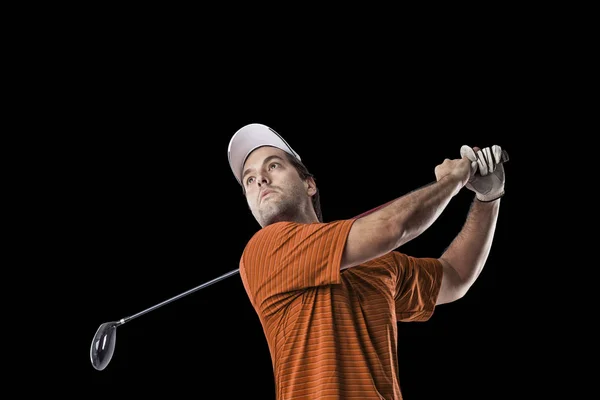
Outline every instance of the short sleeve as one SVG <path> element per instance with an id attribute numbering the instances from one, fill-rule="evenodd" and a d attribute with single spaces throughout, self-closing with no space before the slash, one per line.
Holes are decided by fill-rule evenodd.
<path id="1" fill-rule="evenodd" d="M 396 313 L 398 321 L 425 321 L 429 319 L 433 313 L 441 286 L 443 271 L 442 264 L 436 258 L 419 258 L 413 257 L 397 252 L 393 252 L 394 259 L 396 260 L 398 268 L 396 279 L 396 290 L 395 297 Z"/>
<path id="2" fill-rule="evenodd" d="M 354 219 L 322 223 L 303 224 L 288 222 L 281 222 L 270 225 L 262 229 L 251 238 L 244 250 L 240 263 L 242 278 L 252 302 L 260 302 L 264 299 L 274 295 L 321 285 L 338 284 L 340 280 L 340 271 L 341 261 L 347 237 Z"/>

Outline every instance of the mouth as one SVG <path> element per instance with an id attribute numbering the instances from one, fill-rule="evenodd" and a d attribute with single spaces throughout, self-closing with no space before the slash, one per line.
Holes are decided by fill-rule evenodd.
<path id="1" fill-rule="evenodd" d="M 263 192 L 260 197 L 261 199 L 261 200 L 267 196 L 268 195 L 274 192 L 271 192 L 273 191 L 267 190 Z"/>

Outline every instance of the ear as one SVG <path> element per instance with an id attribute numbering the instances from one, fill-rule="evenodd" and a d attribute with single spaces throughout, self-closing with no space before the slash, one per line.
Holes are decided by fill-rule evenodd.
<path id="1" fill-rule="evenodd" d="M 313 177 L 308 177 L 305 181 L 305 185 L 307 192 L 308 195 L 312 197 L 313 196 L 316 194 L 317 190 L 315 181 Z"/>

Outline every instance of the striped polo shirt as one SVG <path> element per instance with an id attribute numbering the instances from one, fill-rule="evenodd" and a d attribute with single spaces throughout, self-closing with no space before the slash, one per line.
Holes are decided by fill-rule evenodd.
<path id="1" fill-rule="evenodd" d="M 261 229 L 247 243 L 240 260 L 240 276 L 249 299 L 262 325 L 272 360 L 277 400 L 300 399 L 392 399 L 402 399 L 398 377 L 397 342 L 397 321 L 427 321 L 433 313 L 442 278 L 442 266 L 436 258 L 417 258 L 395 251 L 360 265 L 340 271 L 343 248 L 355 218 L 324 223 L 311 223 L 277 222 Z"/>

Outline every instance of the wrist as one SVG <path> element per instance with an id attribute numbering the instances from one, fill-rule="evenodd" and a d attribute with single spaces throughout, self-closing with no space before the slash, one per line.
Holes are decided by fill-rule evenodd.
<path id="1" fill-rule="evenodd" d="M 487 203 L 488 202 L 492 202 L 498 200 L 504 196 L 506 191 L 502 190 L 502 192 L 492 195 L 482 195 L 478 193 L 476 195 L 476 199 L 481 202 Z"/>
<path id="2" fill-rule="evenodd" d="M 451 196 L 456 196 L 461 190 L 464 186 L 464 182 L 458 177 L 450 174 L 441 178 L 437 183 L 448 188 L 451 192 Z"/>

